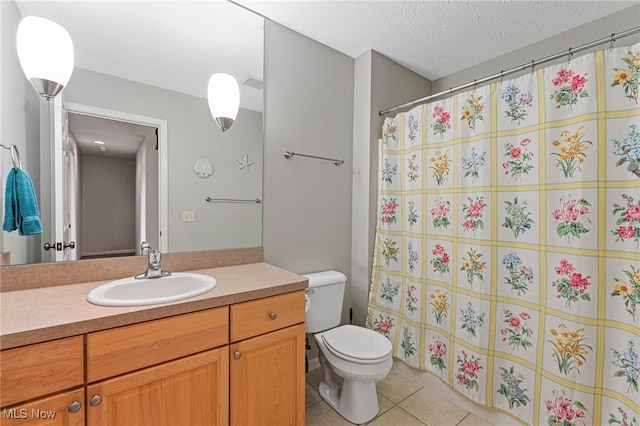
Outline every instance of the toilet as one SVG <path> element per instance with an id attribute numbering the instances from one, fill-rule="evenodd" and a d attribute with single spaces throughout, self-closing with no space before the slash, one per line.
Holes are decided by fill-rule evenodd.
<path id="1" fill-rule="evenodd" d="M 375 331 L 362 327 L 351 325 L 338 326 L 341 320 L 343 298 L 346 281 L 346 275 L 336 271 L 327 271 L 303 275 L 309 279 L 309 287 L 306 291 L 307 301 L 305 324 L 307 333 L 313 334 L 319 349 L 318 357 L 323 373 L 319 389 L 320 396 L 343 417 L 353 423 L 359 424 L 367 422 L 375 417 L 379 411 L 376 389 L 376 383 L 388 375 L 392 367 L 392 345 L 388 339 Z"/>

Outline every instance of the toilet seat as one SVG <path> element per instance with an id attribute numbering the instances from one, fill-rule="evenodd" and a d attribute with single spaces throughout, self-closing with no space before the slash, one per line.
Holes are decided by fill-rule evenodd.
<path id="1" fill-rule="evenodd" d="M 388 358 L 392 350 L 391 342 L 386 338 L 380 334 L 372 330 L 361 327 L 350 325 L 346 325 L 323 332 L 321 337 L 327 349 L 334 355 L 342 359 L 362 364 L 371 364 L 378 363 Z"/>

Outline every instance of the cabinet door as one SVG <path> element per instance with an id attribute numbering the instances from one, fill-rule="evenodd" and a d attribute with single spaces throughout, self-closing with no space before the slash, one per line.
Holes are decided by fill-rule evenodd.
<path id="1" fill-rule="evenodd" d="M 92 426 L 118 426 L 125 425 L 148 426 L 203 425 L 228 425 L 228 373 L 229 363 L 227 346 L 103 381 L 87 386 L 87 414 L 88 424 Z"/>
<path id="2" fill-rule="evenodd" d="M 82 426 L 84 423 L 84 408 L 82 404 L 84 400 L 84 389 L 76 390 L 62 393 L 46 398 L 33 401 L 27 404 L 23 404 L 8 408 L 3 408 L 0 420 L 0 425 L 5 426 Z"/>
<path id="3" fill-rule="evenodd" d="M 279 426 L 296 425 L 303 426 L 305 421 L 304 357 L 305 353 L 304 343 L 305 331 L 303 323 L 230 345 L 230 412 L 232 425 L 244 425 Z"/>

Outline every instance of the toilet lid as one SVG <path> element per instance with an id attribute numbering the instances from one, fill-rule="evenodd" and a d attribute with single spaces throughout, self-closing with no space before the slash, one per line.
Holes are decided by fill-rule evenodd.
<path id="1" fill-rule="evenodd" d="M 356 362 L 369 363 L 384 359 L 391 353 L 392 347 L 391 342 L 386 338 L 380 334 L 372 330 L 361 327 L 350 325 L 346 325 L 329 330 L 322 335 L 323 340 L 328 349 L 337 356 L 346 359 L 350 359 Z"/>

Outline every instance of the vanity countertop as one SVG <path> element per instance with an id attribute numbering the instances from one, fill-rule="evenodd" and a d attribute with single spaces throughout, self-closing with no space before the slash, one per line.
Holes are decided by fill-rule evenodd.
<path id="1" fill-rule="evenodd" d="M 217 286 L 207 293 L 185 300 L 162 304 L 126 307 L 108 307 L 93 305 L 85 299 L 90 290 L 108 281 L 99 281 L 59 286 L 4 292 L 0 293 L 0 349 L 5 349 L 117 327 L 216 307 L 223 306 L 304 289 L 308 286 L 307 278 L 262 262 L 190 271 L 213 276 L 217 281 Z"/>

